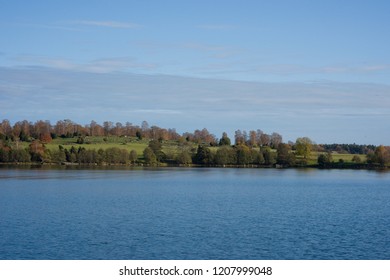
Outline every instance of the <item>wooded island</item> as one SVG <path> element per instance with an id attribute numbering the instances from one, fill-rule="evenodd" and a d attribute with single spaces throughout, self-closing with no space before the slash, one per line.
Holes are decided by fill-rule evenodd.
<path id="1" fill-rule="evenodd" d="M 390 146 L 383 146 L 348 144 L 316 144 L 308 137 L 297 138 L 295 142 L 284 143 L 282 136 L 278 133 L 266 134 L 260 129 L 248 131 L 240 130 L 235 131 L 233 142 L 224 132 L 219 140 L 205 128 L 201 130 L 196 130 L 192 133 L 187 132 L 180 135 L 175 129 L 167 129 L 149 125 L 146 121 L 142 122 L 141 127 L 128 122 L 124 124 L 107 121 L 101 125 L 93 121 L 87 125 L 83 126 L 70 120 L 62 120 L 53 125 L 48 121 L 38 121 L 34 123 L 25 120 L 17 122 L 13 125 L 7 120 L 3 120 L 0 124 L 0 163 L 12 164 L 31 163 L 37 164 L 90 165 L 138 165 L 159 166 L 170 165 L 234 167 L 309 167 L 332 168 L 388 168 L 390 164 Z"/>

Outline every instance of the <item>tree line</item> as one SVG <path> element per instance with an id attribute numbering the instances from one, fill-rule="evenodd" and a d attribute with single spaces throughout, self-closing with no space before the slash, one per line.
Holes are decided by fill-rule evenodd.
<path id="1" fill-rule="evenodd" d="M 357 155 L 351 160 L 357 165 L 385 166 L 390 163 L 390 148 L 382 146 L 347 144 L 327 144 L 317 145 L 309 137 L 300 137 L 294 142 L 283 143 L 283 137 L 278 133 L 266 134 L 260 129 L 248 131 L 236 130 L 234 136 L 234 144 L 225 132 L 219 140 L 205 128 L 201 130 L 196 130 L 192 133 L 186 132 L 181 135 L 177 133 L 175 129 L 167 129 L 149 125 L 145 120 L 139 127 L 128 122 L 124 125 L 107 121 L 100 125 L 93 121 L 89 124 L 83 126 L 68 120 L 57 121 L 55 125 L 51 125 L 49 121 L 38 121 L 34 123 L 25 120 L 17 122 L 13 125 L 7 120 L 3 120 L 0 124 L 0 162 L 9 162 L 13 163 L 26 162 L 88 164 L 142 164 L 153 165 L 165 163 L 170 164 L 192 164 L 208 166 L 245 166 L 249 165 L 264 166 L 305 166 L 310 163 L 312 152 L 317 152 L 318 156 L 316 164 L 321 167 L 336 167 L 344 163 L 341 161 L 335 162 L 332 157 L 332 152 L 343 152 L 352 154 L 365 154 L 367 159 L 365 162 Z M 108 136 L 130 137 L 146 141 L 148 145 L 140 156 L 135 150 L 130 151 L 114 147 L 103 149 L 87 149 L 83 147 L 72 147 L 67 149 L 60 145 L 57 149 L 47 149 L 45 145 L 56 138 L 77 138 L 77 144 L 84 144 L 86 138 L 95 136 Z M 168 142 L 175 142 L 175 154 L 166 154 L 163 150 L 163 144 Z M 21 148 L 20 142 L 28 142 L 28 148 Z"/>

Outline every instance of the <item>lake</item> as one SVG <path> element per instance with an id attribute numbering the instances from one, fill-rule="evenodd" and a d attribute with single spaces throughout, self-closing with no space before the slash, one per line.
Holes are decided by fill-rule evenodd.
<path id="1" fill-rule="evenodd" d="M 0 167 L 0 259 L 264 259 L 390 259 L 390 173 L 364 170 L 198 168 L 103 168 L 99 169 L 33 168 L 14 168 Z"/>

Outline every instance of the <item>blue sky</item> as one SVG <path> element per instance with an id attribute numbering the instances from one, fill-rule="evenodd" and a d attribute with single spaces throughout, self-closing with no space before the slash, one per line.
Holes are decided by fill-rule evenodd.
<path id="1" fill-rule="evenodd" d="M 386 1 L 181 1 L 15 1 L 0 1 L 0 119 L 8 119 L 12 122 L 25 119 L 33 121 L 40 119 L 54 121 L 67 118 L 82 124 L 95 120 L 101 122 L 108 120 L 139 124 L 144 120 L 161 127 L 176 128 L 180 133 L 206 127 L 219 138 L 224 130 L 232 137 L 235 130 L 261 129 L 267 133 L 277 132 L 283 135 L 286 142 L 306 135 L 318 143 L 366 143 L 390 145 L 390 16 L 390 2 Z"/>

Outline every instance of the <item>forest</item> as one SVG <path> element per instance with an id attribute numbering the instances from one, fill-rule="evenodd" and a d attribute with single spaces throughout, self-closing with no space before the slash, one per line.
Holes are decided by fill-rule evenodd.
<path id="1" fill-rule="evenodd" d="M 92 121 L 86 125 L 81 125 L 69 120 L 60 120 L 53 125 L 48 121 L 39 120 L 33 123 L 25 120 L 12 124 L 7 120 L 3 120 L 0 124 L 0 163 L 7 164 L 36 164 L 87 165 L 135 165 L 164 166 L 168 165 L 232 167 L 307 167 L 334 168 L 388 168 L 390 163 L 390 147 L 384 146 L 349 144 L 317 144 L 307 137 L 298 137 L 295 142 L 284 143 L 282 135 L 275 132 L 268 134 L 259 129 L 248 131 L 237 129 L 232 140 L 225 132 L 218 138 L 206 129 L 180 134 L 174 129 L 161 128 L 157 126 L 150 126 L 145 120 L 139 126 L 128 122 L 124 124 L 106 121 L 102 124 Z"/>

